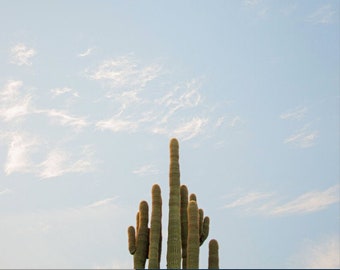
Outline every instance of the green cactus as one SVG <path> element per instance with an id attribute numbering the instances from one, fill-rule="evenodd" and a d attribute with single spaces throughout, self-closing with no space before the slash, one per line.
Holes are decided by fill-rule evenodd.
<path id="1" fill-rule="evenodd" d="M 219 251 L 218 253 L 219 248 L 217 240 L 213 239 L 209 241 L 209 252 L 208 265 L 208 269 L 219 269 Z"/>
<path id="2" fill-rule="evenodd" d="M 199 269 L 199 251 L 200 247 L 207 238 L 209 233 L 209 225 L 210 221 L 209 217 L 204 217 L 204 210 L 198 209 L 197 198 L 195 194 L 190 194 L 188 201 L 188 188 L 184 185 L 180 186 L 179 151 L 178 141 L 175 139 L 170 140 L 170 159 L 169 182 L 170 187 L 167 253 L 167 268 L 174 269 L 180 269 L 181 265 L 181 257 L 183 269 Z M 160 269 L 160 264 L 162 241 L 162 206 L 161 189 L 156 183 L 152 188 L 152 207 L 150 227 L 148 229 L 148 205 L 146 201 L 141 201 L 136 217 L 136 230 L 132 225 L 128 229 L 128 248 L 130 253 L 134 255 L 134 269 L 144 269 L 146 261 L 149 258 L 148 269 Z M 209 242 L 209 268 L 218 268 L 218 245 L 216 239 Z"/>
<path id="3" fill-rule="evenodd" d="M 129 249 L 130 253 L 134 255 L 134 269 L 144 269 L 145 267 L 146 260 L 148 256 L 149 240 L 148 217 L 148 205 L 146 201 L 141 201 L 139 207 L 139 211 L 137 217 L 136 232 L 133 226 L 128 227 L 128 237 Z"/>
<path id="4" fill-rule="evenodd" d="M 188 232 L 187 253 L 187 268 L 190 269 L 198 269 L 199 265 L 199 213 L 198 209 L 197 202 L 193 200 L 192 199 L 189 203 L 188 208 Z"/>
<path id="5" fill-rule="evenodd" d="M 168 233 L 167 250 L 167 268 L 174 269 L 179 269 L 181 266 L 181 231 L 180 208 L 180 179 L 179 156 L 179 147 L 177 139 L 173 138 L 170 142 L 170 159 L 169 182 L 170 187 L 169 206 Z"/>
<path id="6" fill-rule="evenodd" d="M 160 269 L 160 263 L 161 251 L 160 249 L 162 241 L 161 231 L 162 227 L 161 221 L 162 213 L 162 205 L 161 190 L 159 185 L 155 184 L 152 188 L 152 210 L 150 228 L 150 237 L 149 242 L 150 240 L 149 253 L 149 260 L 148 269 Z"/>
<path id="7" fill-rule="evenodd" d="M 197 202 L 197 199 L 196 194 L 192 193 L 191 195 L 190 193 L 189 201 L 193 201 L 192 200 Z"/>
<path id="8" fill-rule="evenodd" d="M 208 216 L 204 217 L 204 213 L 203 209 L 199 209 L 199 228 L 200 242 L 200 246 L 202 245 L 207 238 L 209 234 L 209 228 L 210 220 Z"/>
<path id="9" fill-rule="evenodd" d="M 188 205 L 188 190 L 186 185 L 181 185 L 180 189 L 181 197 L 181 231 L 182 251 L 182 269 L 186 269 L 187 267 L 187 247 L 188 227 L 188 217 L 187 213 Z"/>

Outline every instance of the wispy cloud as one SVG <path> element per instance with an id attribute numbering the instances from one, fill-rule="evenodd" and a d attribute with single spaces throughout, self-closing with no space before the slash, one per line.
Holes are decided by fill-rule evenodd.
<path id="1" fill-rule="evenodd" d="M 4 170 L 7 175 L 11 174 L 15 172 L 31 172 L 33 169 L 33 165 L 30 158 L 31 151 L 33 150 L 33 147 L 37 145 L 37 139 L 29 137 L 23 134 L 16 132 L 12 132 L 14 133 L 9 133 L 5 135 L 5 136 L 9 142 L 8 146 L 8 150 L 7 157 L 5 163 Z"/>
<path id="2" fill-rule="evenodd" d="M 300 120 L 304 118 L 306 114 L 307 110 L 307 107 L 299 107 L 281 114 L 280 117 L 281 119 L 286 120 Z"/>
<path id="3" fill-rule="evenodd" d="M 240 208 L 251 214 L 256 214 L 274 216 L 279 216 L 295 214 L 309 213 L 319 211 L 339 202 L 339 189 L 340 185 L 336 185 L 322 191 L 317 191 L 307 192 L 287 202 L 280 202 L 278 197 L 274 193 L 264 192 L 251 192 L 240 196 L 240 197 L 225 205 L 224 208 Z"/>
<path id="4" fill-rule="evenodd" d="M 328 236 L 324 236 L 322 239 L 315 241 L 305 239 L 297 253 L 292 256 L 289 261 L 289 266 L 292 268 L 315 269 L 340 269 L 340 249 L 339 234 Z"/>
<path id="5" fill-rule="evenodd" d="M 318 131 L 311 131 L 309 126 L 307 125 L 306 125 L 301 129 L 299 130 L 294 134 L 285 139 L 284 142 L 286 144 L 291 144 L 296 146 L 300 148 L 307 148 L 312 147 L 315 143 L 316 138 L 317 140 L 318 135 Z"/>
<path id="6" fill-rule="evenodd" d="M 49 117 L 56 120 L 58 123 L 64 126 L 70 126 L 80 129 L 84 127 L 89 125 L 89 124 L 85 119 L 84 117 L 78 117 L 70 115 L 66 112 L 53 109 L 48 109 L 50 110 L 36 110 L 36 113 L 41 113 L 45 114 Z"/>
<path id="7" fill-rule="evenodd" d="M 16 45 L 11 48 L 11 63 L 15 64 L 20 66 L 25 65 L 29 66 L 32 65 L 31 59 L 36 53 L 35 49 L 29 48 L 24 44 L 21 43 Z"/>
<path id="8" fill-rule="evenodd" d="M 53 97 L 54 97 L 66 94 L 66 93 L 70 93 L 71 94 L 75 97 L 79 97 L 79 96 L 78 92 L 72 89 L 72 88 L 67 87 L 64 87 L 60 88 L 55 88 L 50 90 L 50 93 L 51 91 Z"/>
<path id="9" fill-rule="evenodd" d="M 326 4 L 320 7 L 312 13 L 306 18 L 306 21 L 313 24 L 329 24 L 333 22 L 333 19 L 334 15 L 336 12 L 332 7 L 330 4 Z"/>
<path id="10" fill-rule="evenodd" d="M 40 168 L 39 173 L 40 178 L 51 178 L 56 177 L 62 175 L 66 173 L 70 173 L 74 172 L 81 173 L 89 172 L 94 170 L 93 157 L 92 159 L 93 152 L 89 146 L 86 146 L 82 148 L 81 158 L 77 160 L 73 157 L 71 153 L 61 149 L 54 149 L 48 153 L 47 158 L 41 163 L 37 166 Z"/>
<path id="11" fill-rule="evenodd" d="M 181 125 L 175 129 L 173 133 L 179 138 L 183 141 L 191 139 L 196 136 L 200 133 L 202 132 L 204 126 L 207 124 L 208 120 L 209 119 L 204 118 L 194 117 L 193 119 Z"/>
<path id="12" fill-rule="evenodd" d="M 94 202 L 94 203 L 88 205 L 87 207 L 90 208 L 101 207 L 107 205 L 112 204 L 113 201 L 117 200 L 118 196 L 116 196 L 114 197 L 108 198 Z"/>
<path id="13" fill-rule="evenodd" d="M 151 164 L 147 164 L 133 170 L 133 173 L 138 175 L 141 176 L 150 175 L 154 175 L 159 173 L 159 171 L 155 166 Z"/>
<path id="14" fill-rule="evenodd" d="M 323 191 L 316 191 L 308 192 L 287 203 L 278 206 L 271 210 L 271 215 L 282 215 L 289 214 L 302 213 L 313 212 L 321 210 L 335 203 L 339 202 L 339 189 L 340 185 L 336 185 Z"/>
<path id="15" fill-rule="evenodd" d="M 124 131 L 131 132 L 135 132 L 138 126 L 138 122 L 127 120 L 120 119 L 120 117 L 115 116 L 107 120 L 101 120 L 96 123 L 96 127 L 100 129 L 101 130 L 109 130 L 113 132 L 119 132 Z"/>
<path id="16" fill-rule="evenodd" d="M 78 54 L 77 56 L 79 57 L 83 57 L 87 56 L 91 54 L 93 50 L 93 48 L 89 48 L 83 52 Z"/>
<path id="17" fill-rule="evenodd" d="M 241 197 L 230 203 L 225 205 L 224 208 L 232 208 L 237 207 L 244 206 L 248 204 L 253 203 L 256 201 L 262 200 L 262 199 L 266 198 L 271 197 L 275 194 L 272 193 L 262 192 L 251 192 Z"/>
<path id="18" fill-rule="evenodd" d="M 93 69 L 86 71 L 88 78 L 94 80 L 101 82 L 105 82 L 104 87 L 106 93 L 99 98 L 97 102 L 106 102 L 109 106 L 115 110 L 111 117 L 100 119 L 95 122 L 96 128 L 100 130 L 109 130 L 113 132 L 144 132 L 168 136 L 172 135 L 178 137 L 182 140 L 190 140 L 200 135 L 204 134 L 210 123 L 210 110 L 208 105 L 204 102 L 205 98 L 201 92 L 204 76 L 190 79 L 180 82 L 175 82 L 159 83 L 160 80 L 156 80 L 167 74 L 159 63 L 151 63 L 147 65 L 142 65 L 130 55 L 104 61 L 100 65 Z M 238 123 L 239 118 L 235 118 L 232 125 Z M 216 121 L 212 119 L 211 125 L 215 125 Z"/>
<path id="19" fill-rule="evenodd" d="M 31 110 L 31 96 L 27 94 L 27 95 L 23 96 L 20 90 L 23 85 L 22 81 L 9 80 L 5 85 L 0 91 L 0 116 L 3 120 L 7 122 L 28 114 Z"/>
<path id="20" fill-rule="evenodd" d="M 102 80 L 107 82 L 114 88 L 119 88 L 126 87 L 131 89 L 141 88 L 145 87 L 147 83 L 159 76 L 161 70 L 161 66 L 157 64 L 153 64 L 146 66 L 140 66 L 135 59 L 134 59 L 129 55 L 110 60 L 106 60 L 93 70 L 89 72 L 89 78 L 95 80 Z"/>

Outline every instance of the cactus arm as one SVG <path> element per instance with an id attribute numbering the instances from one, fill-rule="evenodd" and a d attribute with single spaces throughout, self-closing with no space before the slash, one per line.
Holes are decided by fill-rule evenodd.
<path id="1" fill-rule="evenodd" d="M 208 216 L 204 217 L 202 228 L 202 231 L 200 235 L 200 245 L 202 245 L 207 238 L 209 234 L 209 228 L 210 220 Z"/>
<path id="2" fill-rule="evenodd" d="M 219 269 L 219 248 L 217 240 L 213 239 L 209 241 L 209 252 L 208 265 L 208 269 Z"/>
<path id="3" fill-rule="evenodd" d="M 128 229 L 128 247 L 130 254 L 134 254 L 136 250 L 136 239 L 135 228 L 133 226 L 129 226 Z"/>

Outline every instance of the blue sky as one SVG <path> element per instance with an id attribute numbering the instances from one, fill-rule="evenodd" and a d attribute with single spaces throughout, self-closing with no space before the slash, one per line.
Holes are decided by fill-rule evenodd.
<path id="1" fill-rule="evenodd" d="M 176 136 L 180 144 L 181 182 L 187 185 L 190 193 L 196 193 L 199 205 L 211 219 L 209 239 L 217 238 L 220 248 L 220 267 L 228 268 L 340 268 L 339 247 L 340 228 L 339 211 L 339 1 L 76 1 L 11 1 L 0 1 L 0 238 L 0 268 L 133 268 L 133 259 L 127 249 L 127 226 L 135 224 L 135 214 L 142 199 L 151 202 L 150 189 L 155 182 L 161 186 L 163 199 L 163 232 L 166 237 L 168 190 L 169 139 Z M 200 267 L 207 267 L 208 250 L 206 242 L 201 248 Z M 162 266 L 165 267 L 166 240 L 164 241 Z"/>

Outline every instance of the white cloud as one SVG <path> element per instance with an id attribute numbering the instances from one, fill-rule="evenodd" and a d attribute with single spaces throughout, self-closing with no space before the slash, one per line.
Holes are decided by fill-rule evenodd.
<path id="1" fill-rule="evenodd" d="M 329 24 L 333 22 L 333 17 L 336 12 L 335 11 L 331 6 L 330 4 L 325 4 L 312 13 L 307 17 L 306 21 L 311 23 L 314 24 Z"/>
<path id="2" fill-rule="evenodd" d="M 335 235 L 323 237 L 323 238 L 317 241 L 305 240 L 301 246 L 299 251 L 291 257 L 289 261 L 289 265 L 293 268 L 312 269 L 340 269 L 340 246 L 339 235 L 335 233 Z"/>
<path id="3" fill-rule="evenodd" d="M 51 94 L 52 92 L 53 97 L 59 96 L 67 93 L 72 93 L 73 96 L 78 97 L 79 97 L 79 96 L 78 92 L 75 91 L 71 88 L 67 87 L 63 87 L 61 88 L 55 88 L 50 90 Z"/>
<path id="4" fill-rule="evenodd" d="M 137 62 L 130 56 L 125 56 L 110 60 L 106 60 L 101 64 L 94 70 L 90 72 L 89 78 L 95 80 L 103 80 L 108 82 L 114 88 L 122 88 L 126 87 L 130 89 L 137 89 L 145 87 L 147 83 L 153 80 L 159 76 L 161 69 L 160 65 L 156 64 L 152 64 L 148 66 L 140 67 Z"/>
<path id="5" fill-rule="evenodd" d="M 247 213 L 274 216 L 279 216 L 295 214 L 309 213 L 319 211 L 339 202 L 339 185 L 335 185 L 323 191 L 317 191 L 307 192 L 290 201 L 285 203 L 279 202 L 279 198 L 272 193 L 264 192 L 251 192 L 241 196 L 237 199 L 225 205 L 224 208 L 233 208 L 240 207 L 248 212 Z"/>
<path id="6" fill-rule="evenodd" d="M 7 157 L 4 168 L 6 174 L 8 175 L 15 172 L 28 172 L 32 171 L 32 167 L 33 167 L 32 163 L 30 159 L 30 155 L 33 147 L 38 144 L 36 138 L 30 138 L 23 134 L 16 132 L 14 133 L 10 133 L 5 135 L 9 141 Z"/>
<path id="7" fill-rule="evenodd" d="M 299 130 L 294 134 L 290 136 L 284 140 L 284 143 L 288 144 L 292 144 L 298 147 L 303 148 L 307 148 L 311 147 L 315 144 L 315 140 L 316 140 L 318 136 L 318 132 L 316 131 L 312 131 L 310 130 L 308 125 L 306 125 L 301 129 Z"/>
<path id="8" fill-rule="evenodd" d="M 52 150 L 48 155 L 46 160 L 39 165 L 43 168 L 42 169 L 40 173 L 40 177 L 44 178 L 48 178 L 55 177 L 61 175 L 67 171 L 64 167 L 66 162 L 69 158 L 68 154 L 65 152 L 58 149 L 55 150 Z"/>
<path id="9" fill-rule="evenodd" d="M 339 202 L 339 185 L 334 185 L 336 186 L 331 187 L 324 191 L 318 191 L 308 192 L 289 202 L 282 205 L 277 206 L 271 210 L 270 215 L 281 215 L 299 213 L 305 213 L 318 211 L 323 209 L 335 203 Z"/>
<path id="10" fill-rule="evenodd" d="M 70 126 L 74 127 L 78 129 L 84 128 L 84 127 L 89 125 L 89 123 L 82 117 L 80 117 L 72 116 L 67 113 L 66 112 L 53 109 L 48 109 L 50 110 L 36 110 L 36 113 L 43 113 L 52 118 L 57 120 L 57 122 L 64 126 Z"/>
<path id="11" fill-rule="evenodd" d="M 46 159 L 37 166 L 39 169 L 39 176 L 42 178 L 49 178 L 56 177 L 62 175 L 66 173 L 70 173 L 74 172 L 81 173 L 90 172 L 94 170 L 94 162 L 92 157 L 93 153 L 90 146 L 84 146 L 81 153 L 81 158 L 76 161 L 74 157 L 71 153 L 61 149 L 54 149 L 49 152 Z"/>
<path id="12" fill-rule="evenodd" d="M 0 108 L 0 115 L 3 119 L 5 122 L 11 121 L 19 117 L 27 115 L 30 111 L 31 99 L 30 95 L 25 97 L 17 101 L 16 103 L 5 108 Z"/>
<path id="13" fill-rule="evenodd" d="M 147 164 L 135 169 L 134 171 L 133 169 L 133 173 L 141 176 L 150 175 L 154 175 L 159 173 L 159 171 L 155 166 L 151 164 Z"/>
<path id="14" fill-rule="evenodd" d="M 87 56 L 91 54 L 93 50 L 93 48 L 88 48 L 87 50 L 83 52 L 78 54 L 78 57 L 83 57 Z"/>
<path id="15" fill-rule="evenodd" d="M 87 207 L 91 208 L 98 207 L 106 206 L 107 205 L 112 204 L 113 201 L 117 200 L 118 197 L 116 196 L 114 197 L 108 198 L 94 202 L 94 203 L 88 205 Z"/>
<path id="16" fill-rule="evenodd" d="M 281 114 L 280 117 L 281 119 L 286 120 L 300 120 L 304 118 L 307 111 L 307 108 L 305 107 L 299 107 L 292 110 L 288 110 L 290 111 Z"/>
<path id="17" fill-rule="evenodd" d="M 177 84 L 172 91 L 168 91 L 163 97 L 155 100 L 155 104 L 158 106 L 162 116 L 161 123 L 166 123 L 178 110 L 183 109 L 187 109 L 196 107 L 202 102 L 202 98 L 200 93 L 198 92 L 201 87 L 201 81 L 197 79 L 193 79 L 183 84 Z"/>
<path id="18" fill-rule="evenodd" d="M 204 118 L 194 117 L 193 119 L 181 125 L 175 129 L 173 133 L 183 141 L 191 139 L 196 136 L 203 131 L 203 127 L 207 124 L 208 120 L 209 119 Z"/>
<path id="19" fill-rule="evenodd" d="M 134 121 L 132 121 L 120 119 L 116 116 L 115 116 L 111 118 L 112 119 L 98 121 L 95 126 L 101 130 L 110 130 L 113 132 L 120 132 L 122 131 L 135 132 L 138 126 L 138 123 Z"/>
<path id="20" fill-rule="evenodd" d="M 22 87 L 23 83 L 22 81 L 13 80 L 9 80 L 5 86 L 1 89 L 0 94 L 0 101 L 3 102 L 10 102 L 15 101 L 20 94 L 19 89 Z"/>
<path id="21" fill-rule="evenodd" d="M 3 120 L 7 122 L 28 114 L 31 110 L 31 95 L 22 96 L 20 90 L 23 85 L 22 81 L 9 80 L 6 84 L 0 91 L 0 116 Z"/>
<path id="22" fill-rule="evenodd" d="M 32 65 L 31 59 L 36 53 L 35 49 L 29 48 L 26 45 L 21 43 L 22 44 L 18 44 L 11 48 L 11 63 L 21 66 L 24 65 L 28 65 L 28 66 Z"/>
<path id="23" fill-rule="evenodd" d="M 251 192 L 247 194 L 228 204 L 223 207 L 226 208 L 232 208 L 237 207 L 244 206 L 248 204 L 253 203 L 256 201 L 273 196 L 273 194 L 271 193 L 252 192 Z"/>

